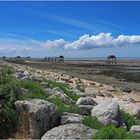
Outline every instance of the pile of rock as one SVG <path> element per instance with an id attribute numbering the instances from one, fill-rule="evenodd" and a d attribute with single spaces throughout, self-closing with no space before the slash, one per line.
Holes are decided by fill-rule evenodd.
<path id="1" fill-rule="evenodd" d="M 34 99 L 30 100 L 22 101 L 17 101 L 15 104 L 18 111 L 20 120 L 19 127 L 23 129 L 19 129 L 19 130 L 21 134 L 24 128 L 27 132 L 25 138 L 34 138 L 51 139 L 89 139 L 97 130 L 89 128 L 83 124 L 84 118 L 84 116 L 78 114 L 65 112 L 61 117 L 59 114 L 57 108 L 55 105 L 47 101 L 39 99 Z M 91 112 L 91 116 L 97 117 L 101 123 L 105 125 L 112 124 L 118 127 L 121 127 L 125 125 L 123 118 L 120 111 L 119 106 L 117 103 L 110 100 L 105 100 L 105 101 L 98 104 L 91 98 L 89 97 L 85 97 L 83 98 L 79 98 L 79 99 L 76 104 L 79 106 L 82 105 L 88 106 L 92 106 Z M 132 127 L 131 131 L 135 130 Z"/>

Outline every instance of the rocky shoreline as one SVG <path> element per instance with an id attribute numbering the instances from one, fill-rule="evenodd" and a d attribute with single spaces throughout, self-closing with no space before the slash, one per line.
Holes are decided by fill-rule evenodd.
<path id="1" fill-rule="evenodd" d="M 140 107 L 140 101 L 139 96 L 136 92 L 132 90 L 127 87 L 126 88 L 122 90 L 116 87 L 111 86 L 103 84 L 100 83 L 74 77 L 67 75 L 53 72 L 46 70 L 44 70 L 33 68 L 26 66 L 18 64 L 11 64 L 9 65 L 12 66 L 15 70 L 19 72 L 20 73 L 17 73 L 16 77 L 18 77 L 18 74 L 21 75 L 23 74 L 23 77 L 20 79 L 28 79 L 28 76 L 33 76 L 37 78 L 37 77 L 44 78 L 57 81 L 58 82 L 66 83 L 72 87 L 74 89 L 72 90 L 77 90 L 76 87 L 84 87 L 84 93 L 80 93 L 82 94 L 86 95 L 84 96 L 97 97 L 94 99 L 98 102 L 102 101 L 100 100 L 111 99 L 119 103 L 120 107 L 130 113 L 133 113 L 133 108 L 139 109 Z"/>
<path id="2" fill-rule="evenodd" d="M 43 88 L 47 94 L 47 100 L 37 99 L 19 100 L 15 102 L 15 106 L 18 112 L 20 121 L 18 125 L 18 129 L 14 137 L 16 138 L 45 139 L 89 139 L 99 130 L 96 128 L 91 128 L 85 125 L 85 116 L 96 117 L 101 124 L 105 126 L 110 124 L 116 127 L 124 128 L 128 128 L 127 124 L 123 115 L 122 110 L 131 114 L 135 116 L 139 121 L 140 117 L 140 103 L 139 96 L 132 91 L 128 89 L 123 90 L 123 91 L 116 87 L 110 86 L 103 84 L 67 75 L 34 68 L 18 64 L 13 64 L 5 62 L 3 63 L 13 68 L 16 71 L 12 75 L 18 79 L 23 80 L 28 80 L 37 81 Z M 66 111 L 60 112 L 57 105 L 52 101 L 57 98 L 61 99 L 68 107 L 68 109 L 71 105 L 75 108 L 80 109 L 80 114 L 74 112 L 73 110 L 68 112 Z M 130 132 L 139 133 L 140 125 L 138 124 L 137 126 L 133 126 L 130 128 Z M 21 94 L 25 95 L 28 94 L 28 89 L 24 88 L 21 88 Z M 49 80 L 55 81 L 55 87 L 50 86 Z M 66 84 L 64 89 L 61 85 L 57 84 L 59 83 Z"/>

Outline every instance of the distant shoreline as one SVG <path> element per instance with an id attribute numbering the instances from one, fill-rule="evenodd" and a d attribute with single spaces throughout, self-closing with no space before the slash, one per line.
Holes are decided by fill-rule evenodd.
<path id="1" fill-rule="evenodd" d="M 78 57 L 65 57 L 64 55 L 64 59 L 67 61 L 78 61 L 76 60 L 81 61 L 87 61 L 85 60 L 89 61 L 94 60 L 100 60 L 98 61 L 103 60 L 107 60 L 107 57 L 80 57 L 82 58 Z M 140 57 L 117 57 L 117 60 L 131 60 L 129 61 L 133 60 L 137 60 L 135 61 L 140 60 Z M 44 57 L 31 57 L 33 56 L 29 57 L 34 60 L 38 60 L 39 58 L 39 60 L 45 58 L 45 55 Z M 17 56 L 6 56 L 6 58 L 14 58 Z M 55 57 L 57 56 L 46 56 L 47 57 L 51 57 L 49 58 Z M 26 56 L 21 56 L 21 58 L 26 58 Z M 3 56 L 0 57 L 1 59 L 2 57 Z"/>

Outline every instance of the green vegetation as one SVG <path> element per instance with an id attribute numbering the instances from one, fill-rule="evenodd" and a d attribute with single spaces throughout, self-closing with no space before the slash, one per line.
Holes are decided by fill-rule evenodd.
<path id="1" fill-rule="evenodd" d="M 85 116 L 84 119 L 84 125 L 88 126 L 89 127 L 94 129 L 98 129 L 98 130 L 104 127 L 103 123 L 102 125 L 101 122 L 99 122 L 98 118 L 90 116 Z"/>
<path id="2" fill-rule="evenodd" d="M 74 94 L 69 90 L 69 86 L 67 84 L 53 81 L 49 80 L 46 80 L 46 82 L 47 82 L 49 87 L 52 88 L 59 87 L 60 89 L 64 91 L 64 93 L 68 95 L 73 101 L 77 101 L 79 97 L 80 98 L 82 96 Z"/>
<path id="3" fill-rule="evenodd" d="M 135 139 L 140 138 L 140 137 L 135 135 L 131 133 L 128 133 L 126 129 L 122 128 L 117 128 L 114 126 L 110 125 L 102 128 L 93 135 L 93 139 Z"/>
<path id="4" fill-rule="evenodd" d="M 63 112 L 67 112 L 80 114 L 84 114 L 85 113 L 86 115 L 86 111 L 79 108 L 75 105 L 71 105 L 73 104 L 69 105 L 64 103 L 60 98 L 56 97 L 55 99 L 51 99 L 50 102 L 54 103 L 57 107 L 59 111 L 60 114 L 63 114 Z"/>
<path id="5" fill-rule="evenodd" d="M 47 99 L 47 94 L 44 89 L 40 84 L 39 82 L 35 81 L 28 80 L 25 80 L 21 81 L 21 87 L 24 87 L 22 88 L 28 89 L 27 95 L 26 93 L 23 97 L 22 95 L 20 99 L 24 100 L 27 99 L 36 99 L 34 98 L 41 99 Z"/>
<path id="6" fill-rule="evenodd" d="M 123 117 L 126 125 L 127 126 L 127 130 L 130 130 L 131 126 L 138 124 L 138 120 L 133 116 L 128 113 L 127 113 L 123 111 L 121 111 Z"/>
<path id="7" fill-rule="evenodd" d="M 0 100 L 1 98 L 0 103 L 0 138 L 6 138 L 11 135 L 10 134 L 14 132 L 16 128 L 17 116 L 17 112 L 16 112 L 14 103 L 19 97 L 19 91 L 20 87 L 18 82 L 15 78 L 10 75 L 13 71 L 14 70 L 7 66 L 2 66 L 4 67 L 0 67 Z"/>
<path id="8" fill-rule="evenodd" d="M 0 67 L 0 72 L 4 74 L 13 74 L 14 73 L 14 69 L 13 69 L 10 67 L 6 65 L 2 65 L 4 66 Z"/>

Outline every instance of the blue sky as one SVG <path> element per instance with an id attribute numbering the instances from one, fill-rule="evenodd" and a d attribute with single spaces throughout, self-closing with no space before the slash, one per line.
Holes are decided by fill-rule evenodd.
<path id="1" fill-rule="evenodd" d="M 140 2 L 110 2 L 92 2 L 94 1 L 86 2 L 77 2 L 73 1 L 69 2 L 49 2 L 0 2 L 0 56 L 6 55 L 7 56 L 16 56 L 18 55 L 25 56 L 29 55 L 35 57 L 54 56 L 63 55 L 66 57 L 104 57 L 110 54 L 115 54 L 120 57 L 140 57 L 140 15 Z"/>

